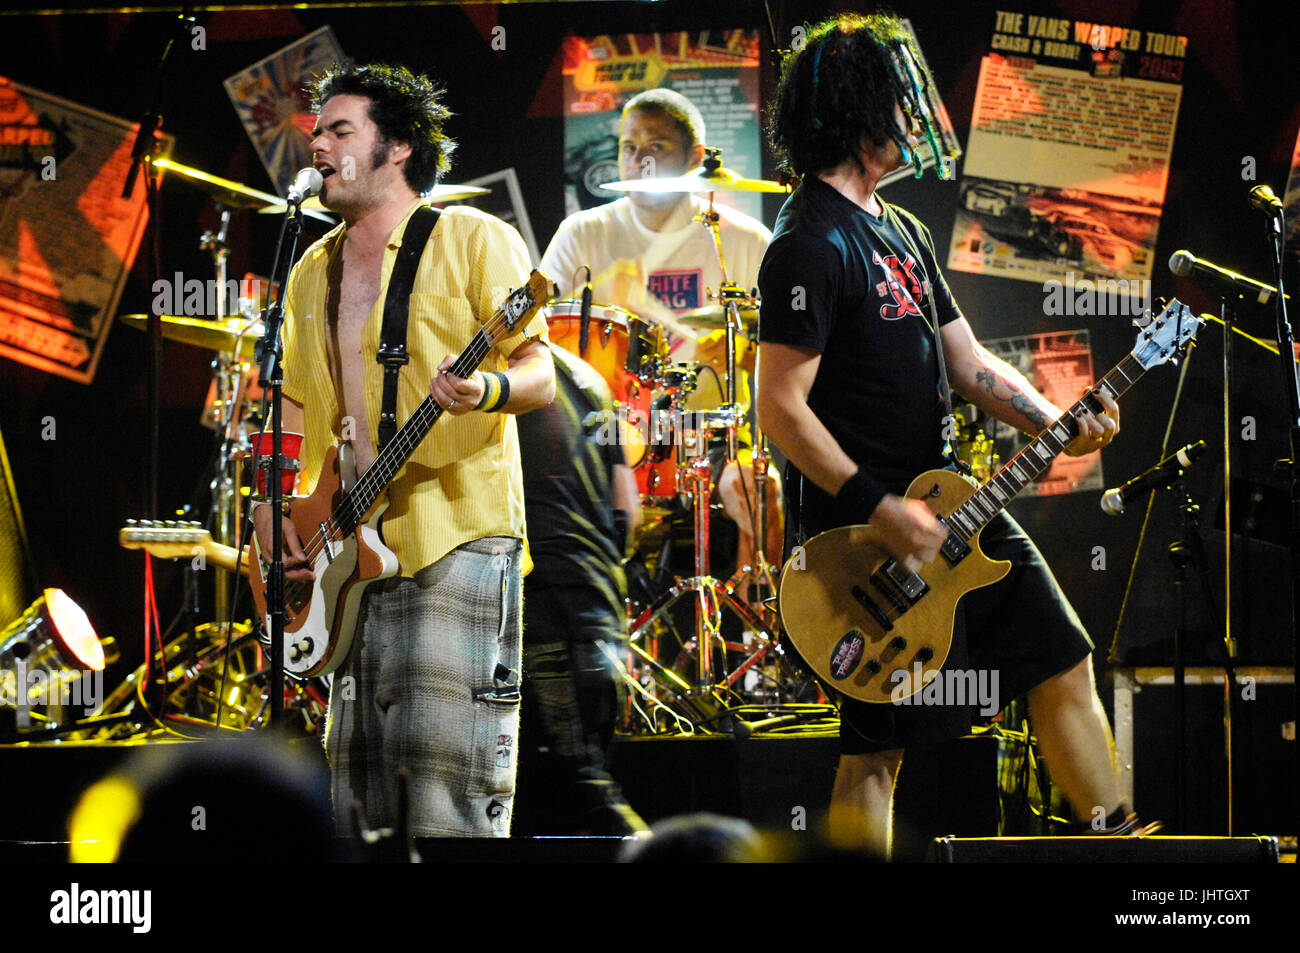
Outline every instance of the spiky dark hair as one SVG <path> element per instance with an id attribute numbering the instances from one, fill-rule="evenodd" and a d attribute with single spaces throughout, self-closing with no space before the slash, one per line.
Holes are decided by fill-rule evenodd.
<path id="1" fill-rule="evenodd" d="M 908 156 L 906 140 L 895 119 L 895 104 L 908 105 L 914 96 L 891 59 L 899 43 L 908 44 L 909 36 L 898 17 L 878 12 L 869 16 L 842 14 L 811 27 L 803 47 L 785 58 L 773 103 L 768 112 L 767 136 L 782 168 L 802 177 L 814 174 L 851 158 L 857 163 L 863 135 L 878 146 L 893 138 Z"/>
<path id="2" fill-rule="evenodd" d="M 330 98 L 339 95 L 358 95 L 370 99 L 368 114 L 384 142 L 404 142 L 410 146 L 412 152 L 402 168 L 405 180 L 418 195 L 429 191 L 450 168 L 450 156 L 457 144 L 444 133 L 444 124 L 453 113 L 440 101 L 446 90 L 423 75 L 415 74 L 404 66 L 337 64 L 329 69 L 316 83 L 313 89 L 313 108 L 317 113 Z"/>

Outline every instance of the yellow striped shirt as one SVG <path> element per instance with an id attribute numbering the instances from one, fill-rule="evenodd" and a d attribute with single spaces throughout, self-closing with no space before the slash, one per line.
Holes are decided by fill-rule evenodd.
<path id="1" fill-rule="evenodd" d="M 381 524 L 385 542 L 398 558 L 401 575 L 411 576 L 466 542 L 497 534 L 525 539 L 525 514 L 516 425 L 513 415 L 479 412 L 441 417 L 387 488 L 389 505 Z M 427 395 L 439 364 L 447 354 L 458 355 L 513 290 L 526 282 L 530 273 L 529 256 L 515 228 L 468 206 L 443 209 L 419 265 L 410 301 L 406 346 L 411 359 L 399 374 L 397 408 L 400 427 Z M 329 261 L 341 248 L 342 225 L 311 246 L 293 270 L 286 293 L 283 394 L 304 407 L 305 432 L 299 493 L 311 493 L 328 447 L 341 442 L 343 425 L 328 356 L 326 296 Z M 365 412 L 373 446 L 377 448 L 383 369 L 372 357 L 379 348 L 384 299 L 409 214 L 391 234 L 383 257 L 380 292 L 362 331 Z M 480 366 L 484 371 L 505 371 L 509 355 L 526 340 L 545 337 L 546 320 L 541 311 L 490 351 Z M 525 546 L 525 568 L 531 568 Z"/>

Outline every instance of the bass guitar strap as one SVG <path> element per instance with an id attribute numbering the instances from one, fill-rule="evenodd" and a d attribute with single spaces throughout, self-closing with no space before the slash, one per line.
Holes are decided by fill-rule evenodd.
<path id="1" fill-rule="evenodd" d="M 397 387 L 400 369 L 409 362 L 406 344 L 410 299 L 420 260 L 440 213 L 429 206 L 422 206 L 413 213 L 407 224 L 388 284 L 384 305 L 380 344 L 375 360 L 384 366 L 384 375 L 381 410 L 378 428 L 378 451 L 382 451 L 397 432 Z"/>

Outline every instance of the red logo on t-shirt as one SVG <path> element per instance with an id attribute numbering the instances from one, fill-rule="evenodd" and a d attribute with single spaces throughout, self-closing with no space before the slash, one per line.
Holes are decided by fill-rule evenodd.
<path id="1" fill-rule="evenodd" d="M 877 294 L 881 297 L 892 297 L 894 304 L 882 304 L 880 311 L 881 317 L 886 320 L 898 320 L 906 316 L 921 314 L 917 303 L 927 289 L 913 272 L 918 262 L 909 254 L 902 265 L 896 255 L 892 255 L 882 258 L 878 252 L 873 251 L 873 262 L 886 269 L 886 280 L 879 282 L 876 287 Z"/>

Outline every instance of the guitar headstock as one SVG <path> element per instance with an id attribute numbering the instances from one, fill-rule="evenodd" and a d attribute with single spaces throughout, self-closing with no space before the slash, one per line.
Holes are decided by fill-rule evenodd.
<path id="1" fill-rule="evenodd" d="M 1170 300 L 1160 313 L 1146 323 L 1139 335 L 1132 353 L 1133 357 L 1146 369 L 1168 362 L 1176 363 L 1179 357 L 1204 323 L 1202 319 L 1192 313 L 1190 309 L 1175 298 Z"/>
<path id="2" fill-rule="evenodd" d="M 211 534 L 196 522 L 160 521 L 129 521 L 119 532 L 119 544 L 126 549 L 147 549 L 159 558 L 187 558 L 193 555 L 196 547 L 202 549 L 212 543 Z"/>
<path id="3" fill-rule="evenodd" d="M 512 292 L 497 312 L 505 322 L 506 334 L 512 333 L 518 325 L 527 321 L 549 300 L 551 281 L 545 274 L 538 270 L 534 270 L 526 284 Z"/>

